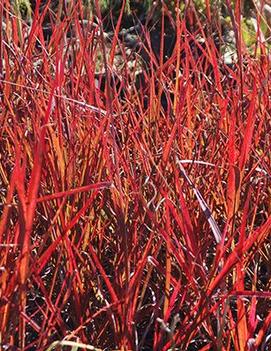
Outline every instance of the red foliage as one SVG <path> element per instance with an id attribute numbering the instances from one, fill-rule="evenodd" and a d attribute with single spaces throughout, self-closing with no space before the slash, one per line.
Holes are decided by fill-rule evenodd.
<path id="1" fill-rule="evenodd" d="M 177 40 L 171 57 L 165 63 L 163 59 L 164 42 L 161 38 L 159 60 L 145 40 L 141 42 L 150 56 L 149 68 L 141 74 L 144 84 L 138 84 L 136 70 L 130 67 L 130 60 L 119 39 L 122 11 L 109 52 L 100 16 L 95 26 L 93 20 L 82 21 L 82 3 L 78 0 L 61 19 L 59 13 L 52 17 L 50 41 L 44 39 L 42 19 L 50 9 L 46 5 L 40 15 L 36 9 L 31 27 L 13 14 L 8 1 L 2 1 L 2 23 L 6 29 L 1 46 L 1 115 L 0 212 L 0 349 L 8 347 L 23 350 L 46 350 L 53 341 L 65 338 L 107 349 L 136 350 L 231 350 L 259 349 L 270 336 L 270 297 L 271 160 L 270 145 L 271 139 L 269 57 L 262 43 L 256 51 L 262 54 L 253 56 L 246 51 L 232 11 L 233 25 L 239 41 L 237 46 L 238 60 L 231 68 L 225 65 L 213 39 L 207 37 L 206 30 L 194 8 L 189 8 L 189 17 L 198 32 L 190 32 L 183 17 L 176 19 Z M 104 67 L 105 88 L 95 82 L 99 59 Z M 121 51 L 122 67 L 115 68 L 114 60 Z M 212 21 L 210 2 L 206 0 L 207 18 Z M 162 38 L 166 23 L 162 20 Z"/>

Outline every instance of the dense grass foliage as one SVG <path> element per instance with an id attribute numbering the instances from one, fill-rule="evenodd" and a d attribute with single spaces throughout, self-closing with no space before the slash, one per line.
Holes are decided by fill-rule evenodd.
<path id="1" fill-rule="evenodd" d="M 105 33 L 99 4 L 96 0 L 96 17 L 86 16 L 84 3 L 79 0 L 66 3 L 65 11 L 51 11 L 50 2 L 40 10 L 38 1 L 30 22 L 24 21 L 8 0 L 1 1 L 0 75 L 1 120 L 0 139 L 0 350 L 72 350 L 80 349 L 127 350 L 219 350 L 223 351 L 270 350 L 271 305 L 270 280 L 271 176 L 270 59 L 267 40 L 268 22 L 259 10 L 255 18 L 258 27 L 250 47 L 245 44 L 241 15 L 241 2 L 225 1 L 234 46 L 232 63 L 226 64 L 224 57 L 225 43 L 217 8 L 207 0 L 201 14 L 191 2 L 188 7 L 176 1 L 175 12 L 164 5 L 154 25 L 150 17 L 141 25 L 135 48 L 126 48 L 123 38 L 122 21 L 126 4 L 122 5 L 113 33 Z M 50 23 L 50 34 L 45 33 L 43 23 L 45 16 Z M 169 25 L 173 34 L 172 48 L 168 51 Z"/>

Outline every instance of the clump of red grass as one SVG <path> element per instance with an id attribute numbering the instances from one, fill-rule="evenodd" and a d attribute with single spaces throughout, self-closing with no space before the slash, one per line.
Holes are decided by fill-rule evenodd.
<path id="1" fill-rule="evenodd" d="M 42 18 L 49 10 L 49 2 L 41 14 L 36 10 L 30 27 L 15 17 L 8 1 L 1 3 L 2 23 L 6 23 L 1 45 L 1 153 L 0 292 L 0 349 L 45 350 L 56 340 L 76 341 L 104 349 L 141 350 L 264 350 L 270 338 L 271 309 L 270 298 L 270 230 L 271 156 L 269 147 L 271 134 L 269 56 L 263 43 L 258 42 L 257 55 L 251 56 L 243 43 L 238 20 L 238 8 L 231 12 L 237 43 L 237 62 L 230 67 L 225 65 L 212 37 L 208 37 L 195 9 L 187 9 L 187 14 L 174 20 L 178 39 L 172 56 L 164 63 L 163 44 L 157 56 L 145 40 L 143 44 L 150 57 L 149 69 L 145 71 L 143 85 L 136 84 L 136 72 L 129 67 L 129 59 L 123 49 L 123 67 L 117 71 L 113 64 L 117 47 L 123 48 L 118 38 L 122 12 L 107 56 L 106 41 L 98 11 L 98 26 L 91 18 L 82 25 L 83 5 L 78 0 L 62 18 L 51 14 L 52 35 L 47 43 L 43 37 Z M 106 82 L 104 90 L 95 81 L 97 56 L 102 57 Z M 206 0 L 207 19 L 211 20 L 211 11 Z M 193 18 L 194 33 L 186 26 Z M 191 47 L 200 49 L 201 54 L 196 56 Z M 166 106 L 160 102 L 163 95 L 167 101 Z M 171 17 L 165 6 L 163 14 Z M 119 76 L 118 85 L 112 79 Z"/>

